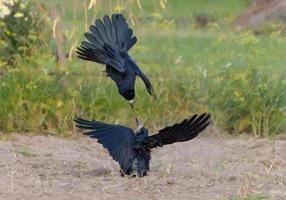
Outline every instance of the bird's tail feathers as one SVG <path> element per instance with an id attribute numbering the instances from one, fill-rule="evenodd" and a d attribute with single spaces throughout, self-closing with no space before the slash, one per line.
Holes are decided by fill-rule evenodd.
<path id="1" fill-rule="evenodd" d="M 104 16 L 103 20 L 97 19 L 94 25 L 90 25 L 90 32 L 85 33 L 85 37 L 87 41 L 83 41 L 80 46 L 77 50 L 78 57 L 85 60 L 97 62 L 98 63 L 110 65 L 116 68 L 120 71 L 124 71 L 124 61 L 122 57 L 137 41 L 136 37 L 133 36 L 133 32 L 131 28 L 129 28 L 128 24 L 125 19 L 121 14 L 113 14 L 111 18 L 108 16 Z"/>

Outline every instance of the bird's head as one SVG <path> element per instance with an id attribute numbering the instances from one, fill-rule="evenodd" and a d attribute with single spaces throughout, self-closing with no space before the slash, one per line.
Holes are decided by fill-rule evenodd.
<path id="1" fill-rule="evenodd" d="M 131 90 L 127 90 L 123 92 L 122 91 L 122 95 L 128 102 L 132 102 L 133 101 L 135 96 L 135 92 L 134 89 L 129 89 Z"/>
<path id="2" fill-rule="evenodd" d="M 133 109 L 133 105 L 135 96 L 134 81 L 133 83 L 131 80 L 127 80 L 123 82 L 121 82 L 118 86 L 119 92 L 128 102 Z"/>
<path id="3" fill-rule="evenodd" d="M 148 135 L 148 128 L 147 130 L 144 126 L 143 128 L 143 124 L 140 122 L 138 118 L 136 118 L 136 125 L 137 123 L 136 134 L 137 136 L 140 135 L 147 137 Z"/>

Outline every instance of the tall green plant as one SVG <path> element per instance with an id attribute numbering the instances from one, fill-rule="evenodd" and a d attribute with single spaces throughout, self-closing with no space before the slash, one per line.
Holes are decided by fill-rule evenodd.
<path id="1" fill-rule="evenodd" d="M 43 29 L 43 21 L 36 8 L 35 2 L 31 0 L 4 0 L 0 2 L 0 45 L 0 66 L 4 67 L 11 66 L 15 65 L 15 60 L 17 56 L 31 56 L 31 46 L 35 45 L 35 43 L 40 43 L 41 39 L 40 35 Z"/>
<path id="2" fill-rule="evenodd" d="M 208 80 L 208 92 L 209 96 L 208 103 L 216 118 L 217 125 L 225 129 L 230 132 L 250 132 L 257 136 L 266 137 L 283 131 L 286 125 L 286 121 L 283 114 L 286 110 L 286 95 L 284 91 L 286 85 L 285 76 L 277 74 L 265 69 L 255 68 L 242 68 L 239 67 L 235 68 L 225 69 L 221 72 L 216 74 Z"/>

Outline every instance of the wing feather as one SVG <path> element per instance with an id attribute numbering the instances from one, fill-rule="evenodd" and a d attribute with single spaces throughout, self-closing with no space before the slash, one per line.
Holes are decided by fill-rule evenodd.
<path id="1" fill-rule="evenodd" d="M 79 58 L 86 60 L 108 65 L 112 67 L 121 73 L 126 71 L 125 60 L 128 56 L 128 50 L 136 43 L 137 39 L 133 36 L 133 32 L 126 21 L 124 17 L 120 14 L 113 14 L 111 17 L 107 16 L 103 16 L 103 20 L 99 19 L 96 20 L 94 25 L 90 25 L 90 32 L 84 33 L 86 40 L 81 43 L 80 47 L 77 48 L 77 53 Z"/>
<path id="2" fill-rule="evenodd" d="M 117 125 L 113 125 L 100 122 L 96 121 L 90 121 L 78 118 L 79 119 L 74 120 L 76 123 L 76 127 L 84 129 L 92 130 L 83 134 L 92 138 L 97 139 L 98 143 L 102 144 L 104 148 L 106 148 L 113 159 L 117 161 L 122 169 L 126 171 L 132 167 L 133 161 L 135 158 L 135 152 L 133 148 L 135 144 L 135 139 L 134 132 L 129 128 L 123 126 Z"/>
<path id="3" fill-rule="evenodd" d="M 174 124 L 174 125 L 160 130 L 157 134 L 148 137 L 143 141 L 142 145 L 146 145 L 148 149 L 154 148 L 160 146 L 160 147 L 164 145 L 171 144 L 177 142 L 182 142 L 190 140 L 194 138 L 209 125 L 210 121 L 210 114 L 204 113 L 200 115 L 195 114 L 191 118 L 183 120 L 181 123 Z"/>

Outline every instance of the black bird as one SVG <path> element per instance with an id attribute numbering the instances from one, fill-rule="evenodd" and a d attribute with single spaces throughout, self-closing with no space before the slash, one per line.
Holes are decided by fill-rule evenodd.
<path id="1" fill-rule="evenodd" d="M 149 80 L 134 61 L 128 54 L 128 50 L 137 42 L 137 38 L 133 34 L 133 30 L 129 26 L 124 17 L 120 14 L 113 14 L 111 18 L 108 16 L 103 16 L 103 21 L 99 19 L 95 20 L 95 25 L 90 25 L 90 31 L 84 34 L 87 41 L 83 41 L 77 49 L 78 57 L 85 60 L 92 61 L 106 65 L 106 73 L 116 84 L 120 93 L 129 103 L 133 108 L 133 102 L 135 95 L 135 90 L 134 88 L 136 76 L 139 76 L 144 82 L 148 92 L 152 96 L 157 100 L 154 90 Z"/>
<path id="2" fill-rule="evenodd" d="M 137 126 L 137 130 L 135 134 L 132 129 L 119 125 L 114 125 L 96 121 L 89 121 L 81 119 L 76 119 L 77 127 L 92 130 L 83 134 L 94 138 L 107 149 L 112 158 L 118 162 L 121 168 L 121 172 L 122 176 L 127 175 L 135 175 L 141 177 L 147 175 L 147 171 L 149 171 L 149 164 L 151 157 L 151 149 L 178 142 L 182 142 L 190 140 L 194 138 L 210 124 L 210 115 L 205 113 L 200 115 L 196 114 L 187 119 L 183 120 L 182 122 L 169 127 L 167 127 L 161 130 L 156 134 L 149 136 L 148 133 L 148 129 L 144 128 L 136 117 Z"/>

